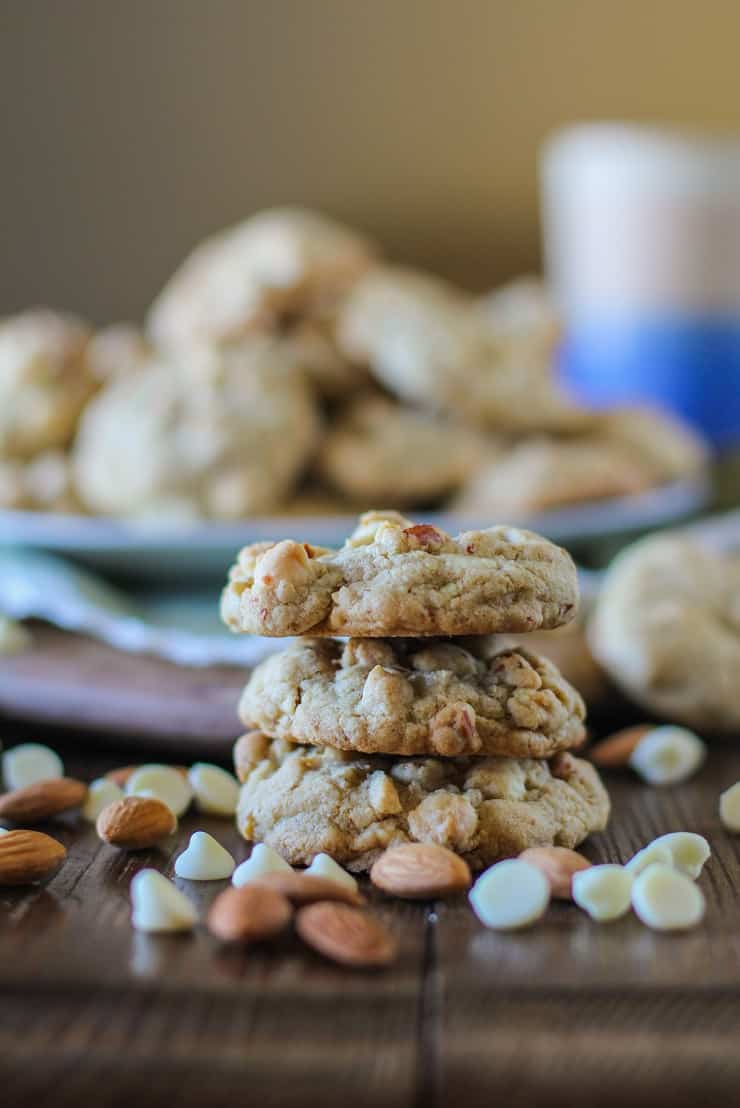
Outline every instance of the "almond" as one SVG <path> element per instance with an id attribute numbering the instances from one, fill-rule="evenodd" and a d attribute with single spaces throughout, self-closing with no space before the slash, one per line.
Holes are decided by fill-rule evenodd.
<path id="1" fill-rule="evenodd" d="M 86 784 L 71 778 L 62 777 L 37 782 L 0 796 L 0 817 L 19 823 L 28 824 L 43 822 L 65 811 L 81 806 L 85 800 L 88 792 Z"/>
<path id="2" fill-rule="evenodd" d="M 582 855 L 570 849 L 552 846 L 528 848 L 519 855 L 520 860 L 525 861 L 539 869 L 549 882 L 552 896 L 561 899 L 572 899 L 572 874 L 591 867 L 591 863 Z"/>
<path id="3" fill-rule="evenodd" d="M 389 848 L 374 864 L 369 875 L 373 884 L 387 893 L 401 898 L 414 899 L 431 899 L 453 895 L 467 890 L 471 883 L 471 873 L 466 862 L 447 848 L 434 844 L 410 843 Z"/>
<path id="4" fill-rule="evenodd" d="M 340 901 L 356 905 L 365 904 L 364 899 L 358 891 L 336 881 L 311 874 L 296 872 L 273 871 L 259 876 L 252 884 L 270 888 L 279 892 L 294 904 L 301 905 L 319 901 Z"/>
<path id="5" fill-rule="evenodd" d="M 161 801 L 154 798 L 134 796 L 128 796 L 109 805 L 100 813 L 96 825 L 99 837 L 112 845 L 132 850 L 144 849 L 153 846 L 176 830 L 177 824 L 176 818 L 168 806 Z"/>
<path id="6" fill-rule="evenodd" d="M 641 724 L 620 730 L 593 746 L 588 753 L 591 761 L 596 765 L 603 768 L 618 768 L 627 766 L 630 757 L 637 746 L 647 733 L 653 729 L 653 725 Z"/>
<path id="7" fill-rule="evenodd" d="M 112 769 L 105 774 L 105 778 L 112 781 L 123 789 L 128 780 L 140 766 L 138 765 L 130 765 Z M 177 765 L 170 767 L 176 770 L 182 775 L 187 777 L 189 771 L 187 767 Z"/>
<path id="8" fill-rule="evenodd" d="M 65 847 L 52 837 L 39 832 L 27 830 L 14 830 L 0 837 L 0 886 L 23 885 L 40 880 L 54 872 L 65 860 L 67 853 Z"/>
<path id="9" fill-rule="evenodd" d="M 208 915 L 208 928 L 215 937 L 225 942 L 256 942 L 272 938 L 287 928 L 292 918 L 293 910 L 287 898 L 274 889 L 254 883 L 240 888 L 230 888 L 221 893 L 214 901 Z"/>
<path id="10" fill-rule="evenodd" d="M 370 967 L 388 965 L 397 955 L 397 942 L 378 920 L 357 908 L 334 901 L 320 901 L 302 908 L 297 912 L 296 923 L 297 932 L 306 944 L 327 958 L 345 965 Z"/>

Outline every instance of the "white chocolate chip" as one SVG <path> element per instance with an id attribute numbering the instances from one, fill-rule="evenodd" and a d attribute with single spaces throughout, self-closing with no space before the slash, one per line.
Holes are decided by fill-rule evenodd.
<path id="1" fill-rule="evenodd" d="M 177 818 L 184 814 L 192 801 L 192 791 L 189 781 L 181 772 L 169 766 L 157 764 L 146 764 L 135 769 L 126 782 L 125 791 L 127 795 L 149 796 L 160 800 L 168 806 Z"/>
<path id="2" fill-rule="evenodd" d="M 8 829 L 0 827 L 0 836 L 5 835 L 9 833 Z"/>
<path id="3" fill-rule="evenodd" d="M 87 796 L 81 810 L 82 817 L 89 822 L 95 823 L 101 812 L 109 805 L 123 798 L 124 793 L 116 783 L 108 778 L 102 778 L 94 781 L 89 785 Z"/>
<path id="4" fill-rule="evenodd" d="M 131 881 L 132 923 L 137 930 L 158 933 L 191 930 L 197 921 L 197 915 L 195 909 L 189 900 L 176 886 L 157 871 L 152 869 L 143 869 Z"/>
<path id="5" fill-rule="evenodd" d="M 230 853 L 211 835 L 203 831 L 197 831 L 191 836 L 188 847 L 177 859 L 175 865 L 175 872 L 178 877 L 198 881 L 223 880 L 231 877 L 236 867 L 236 863 Z"/>
<path id="6" fill-rule="evenodd" d="M 43 780 L 60 778 L 64 776 L 64 766 L 56 752 L 44 745 L 35 743 L 26 743 L 13 747 L 2 755 L 2 773 L 5 786 L 8 791 L 16 790 Z"/>
<path id="7" fill-rule="evenodd" d="M 603 863 L 575 873 L 572 879 L 572 892 L 574 901 L 596 921 L 603 922 L 614 920 L 624 915 L 630 908 L 633 877 L 623 866 Z"/>
<path id="8" fill-rule="evenodd" d="M 354 877 L 344 869 L 330 856 L 325 853 L 317 854 L 306 871 L 308 874 L 332 880 L 356 892 L 358 888 L 358 884 Z"/>
<path id="9" fill-rule="evenodd" d="M 659 845 L 663 847 L 667 847 L 671 854 L 673 867 L 694 880 L 698 878 L 706 861 L 710 858 L 711 851 L 708 841 L 702 836 L 692 832 L 681 831 L 666 834 L 654 840 L 651 846 Z"/>
<path id="10" fill-rule="evenodd" d="M 673 856 L 668 846 L 656 841 L 651 843 L 636 853 L 624 867 L 634 878 L 652 863 L 659 863 L 673 866 Z"/>
<path id="11" fill-rule="evenodd" d="M 275 851 L 265 844 L 257 844 L 253 848 L 250 858 L 238 866 L 232 875 L 232 884 L 236 887 L 241 887 L 267 873 L 274 872 L 292 872 L 292 867 Z"/>
<path id="12" fill-rule="evenodd" d="M 240 785 L 234 776 L 218 766 L 206 763 L 196 763 L 191 768 L 188 776 L 198 810 L 206 814 L 228 817 L 235 815 L 239 796 Z"/>
<path id="13" fill-rule="evenodd" d="M 527 926 L 542 916 L 547 908 L 550 898 L 550 885 L 542 871 L 526 862 L 515 859 L 511 859 L 495 864 L 480 876 L 469 893 L 469 900 L 477 916 L 486 926 L 496 929 L 517 929 Z"/>
<path id="14" fill-rule="evenodd" d="M 667 865 L 656 863 L 647 867 L 635 880 L 632 892 L 632 904 L 635 912 L 644 924 L 656 930 L 669 930 L 686 929 L 697 925 L 703 917 L 705 909 L 705 898 L 698 886 L 688 877 Z"/>
<path id="15" fill-rule="evenodd" d="M 735 832 L 740 832 L 740 780 L 723 792 L 720 797 L 719 806 L 720 819 L 724 827 L 730 831 Z"/>
<path id="16" fill-rule="evenodd" d="M 693 732 L 681 727 L 667 725 L 653 728 L 642 738 L 630 755 L 629 764 L 648 784 L 660 786 L 678 784 L 688 779 L 699 769 L 706 756 L 706 746 Z"/>

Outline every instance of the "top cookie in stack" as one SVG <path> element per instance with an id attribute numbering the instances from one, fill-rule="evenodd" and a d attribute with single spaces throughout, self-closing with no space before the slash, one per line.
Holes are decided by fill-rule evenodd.
<path id="1" fill-rule="evenodd" d="M 222 596 L 222 617 L 233 630 L 273 636 L 308 635 L 255 668 L 239 704 L 243 723 L 258 730 L 240 742 L 237 769 L 244 783 L 238 823 L 247 838 L 272 844 L 293 864 L 307 863 L 324 851 L 354 870 L 364 870 L 389 845 L 410 840 L 432 842 L 452 848 L 478 867 L 532 845 L 576 845 L 591 831 L 605 826 L 609 801 L 594 768 L 565 752 L 583 742 L 585 709 L 581 698 L 551 663 L 523 648 L 500 648 L 492 634 L 557 628 L 574 618 L 578 599 L 577 571 L 568 553 L 532 532 L 501 526 L 451 537 L 435 527 L 413 523 L 394 512 L 369 512 L 339 551 L 290 540 L 252 545 L 241 552 Z"/>

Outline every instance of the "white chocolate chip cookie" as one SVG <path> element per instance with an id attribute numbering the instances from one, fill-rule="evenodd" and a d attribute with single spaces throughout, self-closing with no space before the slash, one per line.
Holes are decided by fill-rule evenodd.
<path id="1" fill-rule="evenodd" d="M 463 533 L 454 538 L 431 525 L 416 525 L 394 512 L 370 512 L 360 518 L 358 527 L 340 550 L 329 550 L 290 540 L 260 543 L 242 549 L 222 596 L 221 617 L 233 630 L 272 636 L 319 634 L 374 637 L 481 634 L 502 631 L 514 632 L 556 627 L 573 619 L 579 594 L 575 566 L 567 552 L 531 532 L 503 526 Z"/>
<path id="2" fill-rule="evenodd" d="M 326 435 L 317 463 L 319 471 L 326 481 L 354 502 L 379 502 L 400 506 L 436 501 L 453 491 L 465 482 L 486 458 L 492 458 L 498 450 L 494 440 L 489 441 L 477 430 L 447 421 L 433 414 L 402 407 L 379 395 L 365 393 L 355 398 L 344 410 Z"/>
<path id="3" fill-rule="evenodd" d="M 365 365 L 384 386 L 405 401 L 453 414 L 475 425 L 506 431 L 575 429 L 590 418 L 557 392 L 548 366 L 527 347 L 513 349 L 509 340 L 499 339 L 468 298 L 444 282 L 421 273 L 390 267 L 377 267 L 360 280 L 349 293 L 338 315 L 337 338 L 340 347 L 348 356 Z"/>
<path id="4" fill-rule="evenodd" d="M 284 316 L 323 314 L 372 262 L 373 250 L 366 238 L 319 214 L 302 209 L 282 208 L 260 212 L 238 225 L 221 232 L 201 243 L 186 259 L 157 298 L 150 312 L 149 329 L 155 343 L 165 348 L 186 348 L 194 343 L 215 343 L 236 341 L 253 330 L 276 325 Z"/>
<path id="5" fill-rule="evenodd" d="M 79 512 L 81 507 L 74 487 L 72 469 L 69 457 L 61 451 L 51 450 L 43 452 L 29 461 L 12 460 L 0 461 L 0 507 L 5 508 L 57 512 Z"/>
<path id="6" fill-rule="evenodd" d="M 43 309 L 34 309 L 0 321 L 0 457 L 28 459 L 42 450 L 65 447 L 72 438 L 80 412 L 96 386 L 86 355 L 90 331 L 80 319 Z"/>
<path id="7" fill-rule="evenodd" d="M 564 752 L 549 761 L 501 758 L 411 759 L 364 756 L 325 748 L 298 746 L 254 734 L 251 738 L 252 763 L 245 767 L 236 823 L 247 840 L 267 843 L 292 865 L 308 865 L 318 853 L 326 853 L 352 871 L 366 871 L 387 847 L 406 842 L 433 843 L 453 850 L 478 869 L 533 846 L 558 845 L 573 848 L 594 831 L 603 830 L 609 815 L 609 798 L 593 766 Z"/>
<path id="8" fill-rule="evenodd" d="M 714 555 L 679 535 L 664 534 L 645 538 L 621 553 L 608 570 L 588 631 L 593 652 L 615 681 L 633 700 L 667 719 L 696 728 L 701 733 L 714 730 L 736 732 L 740 726 L 740 557 Z"/>
<path id="9" fill-rule="evenodd" d="M 170 363 L 150 363 L 137 373 L 114 380 L 95 398 L 84 414 L 75 448 L 75 469 L 80 495 L 90 510 L 108 514 L 236 519 L 273 508 L 291 491 L 319 439 L 319 422 L 313 396 L 306 381 L 271 340 L 257 339 L 230 349 L 194 351 Z"/>
<path id="10" fill-rule="evenodd" d="M 584 737 L 584 705 L 578 693 L 562 679 L 552 664 L 523 650 L 503 650 L 483 658 L 476 639 L 465 640 L 466 646 L 450 641 L 395 639 L 300 639 L 256 666 L 242 696 L 238 712 L 244 724 L 277 738 L 374 754 L 457 756 L 479 754 L 542 758 L 579 744 Z"/>

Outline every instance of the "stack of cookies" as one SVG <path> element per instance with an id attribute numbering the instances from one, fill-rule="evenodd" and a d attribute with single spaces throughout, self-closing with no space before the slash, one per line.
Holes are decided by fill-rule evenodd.
<path id="1" fill-rule="evenodd" d="M 267 843 L 292 864 L 308 864 L 322 851 L 353 871 L 365 871 L 387 847 L 410 840 L 448 846 L 478 869 L 534 845 L 576 846 L 591 832 L 605 827 L 610 801 L 594 767 L 568 753 L 583 742 L 585 709 L 582 699 L 550 662 L 523 648 L 502 646 L 495 635 L 555 628 L 574 618 L 578 598 L 576 568 L 567 552 L 531 532 L 503 526 L 451 536 L 430 525 L 416 525 L 394 512 L 369 512 L 339 551 L 288 540 L 249 546 L 241 552 L 222 597 L 222 617 L 233 630 L 270 636 L 302 636 L 255 668 L 241 698 L 240 717 L 251 730 L 238 741 L 234 758 L 243 786 L 238 813 L 239 828 L 248 840 Z"/>

